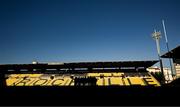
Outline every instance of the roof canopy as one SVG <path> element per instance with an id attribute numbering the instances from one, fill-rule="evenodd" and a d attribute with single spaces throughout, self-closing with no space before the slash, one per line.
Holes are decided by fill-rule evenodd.
<path id="1" fill-rule="evenodd" d="M 70 63 L 54 64 L 41 63 L 39 64 L 12 64 L 0 65 L 0 70 L 3 71 L 10 71 L 8 70 L 20 71 L 26 69 L 28 70 L 26 71 L 31 71 L 32 73 L 32 69 L 41 69 L 41 71 L 46 71 L 48 69 L 54 69 L 58 70 L 67 69 L 74 71 L 77 69 L 81 69 L 83 68 L 87 69 L 86 71 L 98 68 L 103 69 L 109 68 L 111 69 L 116 68 L 120 69 L 126 67 L 128 68 L 126 69 L 133 67 L 133 68 L 137 68 L 141 67 L 146 68 L 151 66 L 158 62 L 157 60 L 153 60 L 151 61 L 125 61 L 109 62 L 82 62 Z"/>
<path id="2" fill-rule="evenodd" d="M 180 59 L 180 46 L 177 46 L 177 47 L 168 52 L 161 56 L 163 58 L 171 58 Z"/>

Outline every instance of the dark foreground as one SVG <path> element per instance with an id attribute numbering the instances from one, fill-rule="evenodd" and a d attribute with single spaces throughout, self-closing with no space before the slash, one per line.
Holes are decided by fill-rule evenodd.
<path id="1" fill-rule="evenodd" d="M 180 98 L 180 87 L 172 87 L 168 86 L 156 87 L 141 87 L 137 86 L 129 87 L 122 87 L 114 86 L 108 87 L 106 86 L 100 87 L 54 87 L 50 86 L 52 87 L 7 87 L 1 88 L 0 97 L 1 102 L 0 105 L 70 105 L 122 105 L 180 105 L 179 96 Z"/>

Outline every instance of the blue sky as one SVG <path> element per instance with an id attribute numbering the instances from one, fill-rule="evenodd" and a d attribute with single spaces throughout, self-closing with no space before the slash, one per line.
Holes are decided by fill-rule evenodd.
<path id="1" fill-rule="evenodd" d="M 0 64 L 23 63 L 30 63 L 34 60 L 42 62 L 67 62 L 90 61 L 113 61 L 144 60 L 151 60 L 158 59 L 157 54 L 155 41 L 152 39 L 151 35 L 155 29 L 162 31 L 163 36 L 160 41 L 162 55 L 166 50 L 165 40 L 161 20 L 164 19 L 166 26 L 170 50 L 180 44 L 180 0 L 0 0 L 0 7 Z"/>

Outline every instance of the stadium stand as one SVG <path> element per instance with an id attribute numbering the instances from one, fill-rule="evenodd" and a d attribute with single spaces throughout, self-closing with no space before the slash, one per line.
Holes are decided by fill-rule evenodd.
<path id="1" fill-rule="evenodd" d="M 16 64 L 0 65 L 1 77 L 1 105 L 145 105 L 143 104 L 153 105 L 153 103 L 157 103 L 162 105 L 166 105 L 170 101 L 169 98 L 180 95 L 176 89 L 165 86 L 160 84 L 151 74 L 147 72 L 146 68 L 153 65 L 159 61 L 131 61 L 109 62 L 86 62 L 74 63 L 52 64 L 39 63 L 37 64 Z M 163 97 L 163 101 L 160 101 L 161 97 Z M 172 104 L 176 104 L 176 102 Z"/>

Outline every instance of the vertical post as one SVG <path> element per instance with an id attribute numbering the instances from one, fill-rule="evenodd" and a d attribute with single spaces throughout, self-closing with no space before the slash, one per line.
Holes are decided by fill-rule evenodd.
<path id="1" fill-rule="evenodd" d="M 162 21 L 164 32 L 166 42 L 166 46 L 169 54 L 170 51 L 169 50 L 168 40 L 166 30 L 165 24 L 163 19 Z M 169 57 L 169 61 L 171 69 L 171 74 L 173 78 L 175 76 L 175 72 L 173 71 L 172 62 L 170 58 Z"/>
<path id="2" fill-rule="evenodd" d="M 173 79 L 176 79 L 176 75 L 177 77 L 176 73 L 176 69 L 175 58 L 173 56 L 173 63 L 174 67 L 173 65 L 174 69 Z"/>

